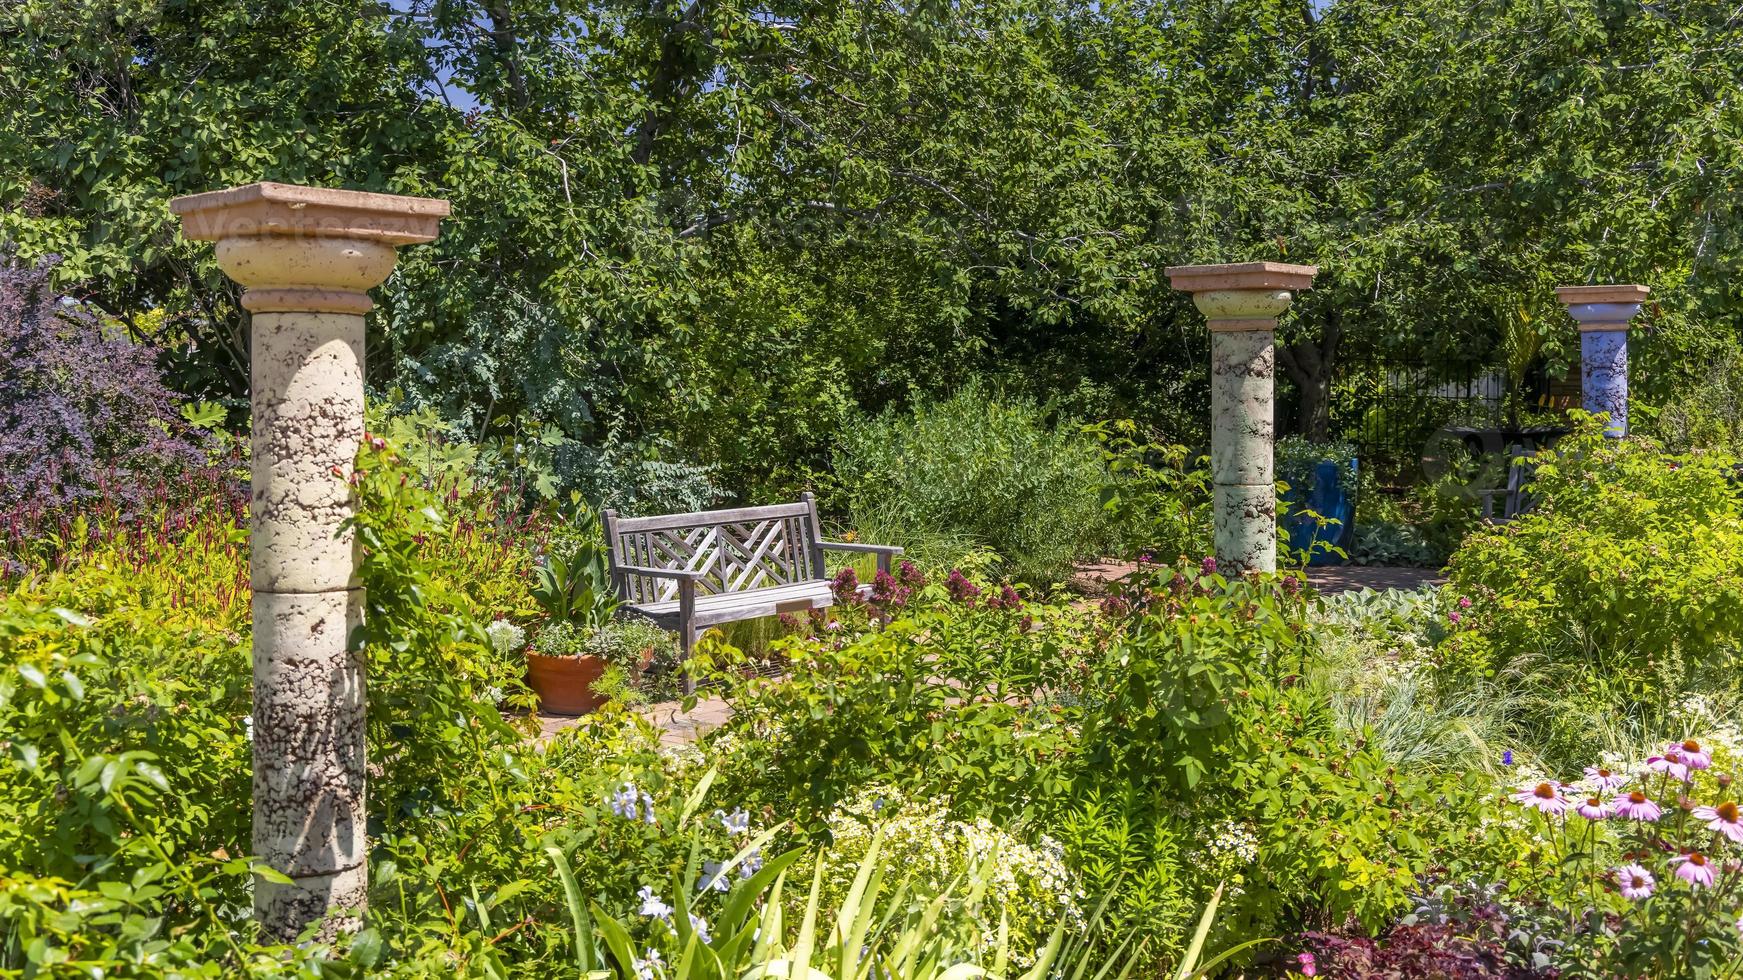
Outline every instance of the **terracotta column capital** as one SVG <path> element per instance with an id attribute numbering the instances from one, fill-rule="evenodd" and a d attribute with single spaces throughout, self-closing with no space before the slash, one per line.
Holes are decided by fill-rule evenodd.
<path id="1" fill-rule="evenodd" d="M 1616 330 L 1626 330 L 1630 321 L 1639 311 L 1650 292 L 1649 286 L 1635 284 L 1559 286 L 1555 291 L 1558 299 L 1578 323 L 1581 332 Z"/>
<path id="2" fill-rule="evenodd" d="M 251 312 L 365 313 L 373 307 L 366 291 L 384 281 L 393 269 L 398 246 L 431 241 L 437 236 L 440 220 L 449 214 L 449 203 L 443 200 L 262 182 L 229 189 L 175 198 L 169 208 L 181 218 L 184 238 L 217 242 L 216 257 L 225 274 L 245 287 L 241 305 Z"/>
<path id="3" fill-rule="evenodd" d="M 1207 317 L 1207 328 L 1214 333 L 1275 329 L 1277 319 L 1292 303 L 1293 291 L 1310 288 L 1318 267 L 1267 262 L 1171 267 L 1165 270 L 1173 289 L 1193 293 L 1195 306 Z"/>

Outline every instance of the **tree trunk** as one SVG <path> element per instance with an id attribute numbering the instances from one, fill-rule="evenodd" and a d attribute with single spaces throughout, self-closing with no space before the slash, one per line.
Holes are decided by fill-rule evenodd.
<path id="1" fill-rule="evenodd" d="M 1304 335 L 1278 348 L 1279 361 L 1300 392 L 1300 406 L 1296 429 L 1297 433 L 1315 442 L 1324 442 L 1330 439 L 1329 405 L 1332 381 L 1338 347 L 1341 340 L 1341 316 L 1336 310 L 1328 312 L 1326 324 L 1318 341 Z"/>

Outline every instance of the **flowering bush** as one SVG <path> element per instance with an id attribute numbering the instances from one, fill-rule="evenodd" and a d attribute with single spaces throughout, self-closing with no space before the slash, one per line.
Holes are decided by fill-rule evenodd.
<path id="1" fill-rule="evenodd" d="M 1643 761 L 1614 768 L 1602 763 L 1586 766 L 1580 777 L 1565 783 L 1543 775 L 1528 779 L 1508 796 L 1515 809 L 1508 822 L 1526 831 L 1534 857 L 1544 863 L 1543 895 L 1566 916 L 1559 965 L 1578 975 L 1702 976 L 1743 967 L 1743 897 L 1736 892 L 1743 875 L 1743 820 L 1731 768 L 1743 759 L 1728 741 L 1708 742 L 1690 738 L 1664 743 Z"/>
<path id="2" fill-rule="evenodd" d="M 879 630 L 794 636 L 782 642 L 792 668 L 784 678 L 743 678 L 728 668 L 716 675 L 734 714 L 709 740 L 731 797 L 791 815 L 802 828 L 819 833 L 833 829 L 837 810 L 873 785 L 892 799 L 939 801 L 951 820 L 1036 828 L 1057 836 L 1093 907 L 1106 899 L 1109 924 L 1148 936 L 1148 955 L 1164 960 L 1180 947 L 1187 923 L 1220 884 L 1226 889 L 1211 935 L 1214 949 L 1277 933 L 1279 922 L 1302 911 L 1379 926 L 1407 906 L 1417 878 L 1435 859 L 1431 842 L 1474 811 L 1481 784 L 1401 770 L 1335 722 L 1322 691 L 1299 680 L 1313 650 L 1304 617 L 1309 604 L 1292 579 L 1227 580 L 1207 562 L 1148 569 L 1125 587 L 1114 611 L 1014 596 L 966 572 L 918 588 L 906 611 Z"/>

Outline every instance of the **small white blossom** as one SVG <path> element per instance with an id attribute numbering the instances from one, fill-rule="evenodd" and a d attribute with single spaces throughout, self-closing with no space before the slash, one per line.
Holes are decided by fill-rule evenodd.
<path id="1" fill-rule="evenodd" d="M 509 621 L 500 619 L 494 621 L 485 628 L 485 633 L 495 653 L 506 655 L 521 649 L 525 642 L 526 636 L 525 630 Z"/>
<path id="2" fill-rule="evenodd" d="M 650 825 L 656 822 L 653 799 L 644 791 L 640 790 L 632 783 L 626 784 L 611 796 L 609 805 L 614 814 L 628 820 L 642 820 Z"/>
<path id="3" fill-rule="evenodd" d="M 673 909 L 659 897 L 651 886 L 643 886 L 637 896 L 643 901 L 638 913 L 643 916 L 657 918 L 670 924 Z"/>
<path id="4" fill-rule="evenodd" d="M 749 828 L 749 814 L 740 807 L 729 814 L 721 810 L 714 811 L 714 817 L 720 822 L 727 833 L 736 835 L 747 833 Z"/>
<path id="5" fill-rule="evenodd" d="M 729 885 L 724 874 L 725 862 L 707 861 L 703 864 L 704 879 L 701 885 L 701 890 L 711 890 L 724 893 L 729 890 Z"/>

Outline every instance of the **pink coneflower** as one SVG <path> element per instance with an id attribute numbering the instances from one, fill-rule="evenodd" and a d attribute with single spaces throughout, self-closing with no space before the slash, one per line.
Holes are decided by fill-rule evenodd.
<path id="1" fill-rule="evenodd" d="M 1661 817 L 1660 807 L 1639 790 L 1630 793 L 1618 795 L 1612 802 L 1614 814 L 1619 818 L 1644 822 L 1655 822 Z"/>
<path id="2" fill-rule="evenodd" d="M 1710 768 L 1712 764 L 1711 753 L 1703 749 L 1699 742 L 1693 739 L 1689 739 L 1677 744 L 1673 744 L 1668 747 L 1669 751 L 1677 753 L 1690 770 L 1704 770 Z"/>
<path id="3" fill-rule="evenodd" d="M 1584 771 L 1585 778 L 1592 783 L 1598 792 L 1609 792 L 1618 789 L 1628 781 L 1628 777 L 1605 768 L 1592 766 L 1587 766 Z"/>
<path id="4" fill-rule="evenodd" d="M 1593 795 L 1574 807 L 1576 813 L 1586 819 L 1593 821 L 1607 819 L 1611 814 L 1611 810 L 1603 802 L 1599 796 Z"/>
<path id="5" fill-rule="evenodd" d="M 1693 887 L 1712 887 L 1716 878 L 1716 871 L 1712 864 L 1701 854 L 1696 851 L 1670 859 L 1670 863 L 1675 867 L 1675 875 L 1687 882 Z"/>
<path id="6" fill-rule="evenodd" d="M 1655 878 L 1644 868 L 1637 864 L 1628 864 L 1614 870 L 1621 894 L 1631 900 L 1642 900 L 1652 895 L 1656 886 Z"/>
<path id="7" fill-rule="evenodd" d="M 1710 830 L 1723 835 L 1733 843 L 1743 843 L 1743 815 L 1735 802 L 1725 801 L 1716 806 L 1701 806 L 1693 809 L 1692 814 L 1696 819 L 1705 822 Z"/>
<path id="8" fill-rule="evenodd" d="M 1663 756 L 1651 756 L 1647 761 L 1648 768 L 1654 771 L 1668 774 L 1679 781 L 1687 782 L 1689 778 L 1689 767 L 1678 750 L 1668 750 Z"/>
<path id="9" fill-rule="evenodd" d="M 1527 807 L 1535 808 L 1547 815 L 1561 815 L 1570 807 L 1570 801 L 1562 794 L 1560 784 L 1552 781 L 1539 783 L 1532 788 L 1517 792 L 1511 797 L 1515 802 Z"/>

